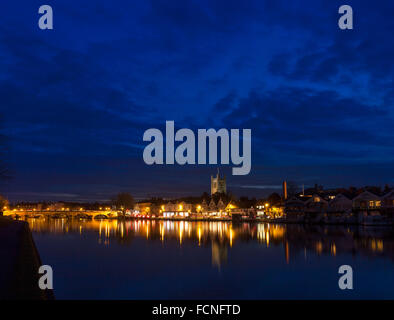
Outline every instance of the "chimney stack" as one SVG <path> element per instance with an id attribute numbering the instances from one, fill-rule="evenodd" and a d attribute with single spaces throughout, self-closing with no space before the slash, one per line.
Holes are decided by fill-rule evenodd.
<path id="1" fill-rule="evenodd" d="M 287 183 L 285 180 L 283 183 L 283 196 L 284 200 L 287 200 L 288 195 L 287 194 Z"/>

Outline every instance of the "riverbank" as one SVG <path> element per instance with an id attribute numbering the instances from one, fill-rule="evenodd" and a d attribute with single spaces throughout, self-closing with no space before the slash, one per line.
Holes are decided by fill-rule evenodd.
<path id="1" fill-rule="evenodd" d="M 40 257 L 34 243 L 29 227 L 28 223 L 21 221 L 15 221 L 4 217 L 0 217 L 0 300 L 44 300 L 53 299 L 53 292 L 39 289 L 38 284 L 39 277 L 38 268 L 42 265 Z"/>
<path id="2" fill-rule="evenodd" d="M 231 218 L 227 216 L 222 217 L 208 216 L 195 216 L 183 217 L 179 216 L 173 217 L 165 217 L 161 216 L 157 217 L 137 216 L 127 216 L 123 217 L 102 215 L 92 216 L 87 214 L 80 216 L 54 215 L 53 216 L 47 215 L 13 215 L 8 216 L 13 219 L 19 219 L 34 218 L 39 219 L 44 217 L 51 219 L 74 219 L 82 221 L 85 220 L 94 220 L 98 221 L 105 220 L 128 220 L 173 221 L 204 222 L 227 222 L 240 223 L 244 222 L 249 223 L 265 223 L 288 224 L 324 225 L 353 225 L 376 226 L 394 227 L 394 219 L 380 216 L 369 216 L 365 217 L 347 216 L 339 216 L 325 217 L 321 215 L 289 218 L 278 218 L 258 217 L 252 218 L 236 216 Z"/>

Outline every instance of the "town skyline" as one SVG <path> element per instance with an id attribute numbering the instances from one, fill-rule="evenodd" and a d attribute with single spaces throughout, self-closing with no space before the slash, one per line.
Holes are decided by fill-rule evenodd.
<path id="1" fill-rule="evenodd" d="M 241 199 L 241 198 L 259 201 L 260 200 L 266 199 L 275 194 L 279 195 L 282 199 L 305 194 L 310 196 L 314 194 L 344 194 L 351 195 L 350 199 L 365 191 L 371 192 L 377 195 L 383 195 L 389 192 L 393 189 L 389 184 L 379 185 L 370 185 L 358 186 L 352 185 L 346 186 L 332 187 L 328 188 L 322 185 L 318 184 L 308 186 L 304 185 L 299 185 L 292 181 L 284 181 L 269 193 L 257 195 L 239 195 L 227 189 L 226 176 L 221 177 L 217 180 L 217 176 L 211 176 L 211 193 L 208 189 L 200 193 L 185 193 L 179 192 L 179 195 L 167 197 L 159 194 L 151 195 L 148 194 L 144 197 L 135 197 L 132 193 L 125 191 L 111 194 L 109 198 L 99 201 L 94 200 L 82 201 L 73 201 L 73 199 L 67 199 L 67 197 L 55 199 L 38 199 L 34 200 L 18 199 L 14 200 L 3 197 L 1 199 L 8 201 L 9 203 L 20 204 L 38 203 L 49 204 L 58 202 L 61 203 L 70 203 L 71 205 L 84 204 L 109 204 L 114 201 L 116 195 L 123 192 L 131 195 L 136 202 L 142 202 L 151 200 L 158 201 L 181 201 L 185 199 L 212 198 L 213 196 L 218 199 L 222 197 L 230 197 L 234 199 Z M 293 190 L 290 192 L 286 191 L 286 196 L 284 190 L 284 182 Z M 222 184 L 219 188 L 213 186 L 214 181 L 218 182 Z"/>

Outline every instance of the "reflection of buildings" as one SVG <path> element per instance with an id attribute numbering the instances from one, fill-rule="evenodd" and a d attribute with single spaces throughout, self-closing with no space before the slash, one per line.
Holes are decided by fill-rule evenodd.
<path id="1" fill-rule="evenodd" d="M 391 228 L 355 227 L 327 226 L 312 226 L 288 225 L 286 233 L 286 240 L 289 244 L 290 253 L 293 258 L 296 258 L 298 254 L 302 254 L 306 260 L 308 254 L 326 255 L 330 255 L 334 256 L 344 254 L 372 256 L 386 256 L 394 261 L 394 233 Z"/>
<path id="2" fill-rule="evenodd" d="M 328 208 L 328 212 L 337 213 L 347 213 L 351 211 L 352 206 L 352 202 L 349 198 L 342 194 L 339 194 L 329 201 Z"/>
<path id="3" fill-rule="evenodd" d="M 161 242 L 166 245 L 205 247 L 211 247 L 212 253 L 212 264 L 219 267 L 224 265 L 228 258 L 228 252 L 232 247 L 249 243 L 259 243 L 262 250 L 267 247 L 277 247 L 283 250 L 284 261 L 290 263 L 297 258 L 307 259 L 311 255 L 330 255 L 334 256 L 344 254 L 389 257 L 394 263 L 394 232 L 392 228 L 324 226 L 314 225 L 309 226 L 296 224 L 282 225 L 266 223 L 251 224 L 245 223 L 234 225 L 229 222 L 206 222 L 167 221 L 134 220 L 120 221 L 116 220 L 88 221 L 83 221 L 71 219 L 41 219 L 28 219 L 29 225 L 33 233 L 53 233 L 61 235 L 71 234 L 78 235 L 83 239 L 88 234 L 94 234 L 99 244 L 108 246 L 115 242 L 124 245 L 131 245 L 135 238 Z"/>

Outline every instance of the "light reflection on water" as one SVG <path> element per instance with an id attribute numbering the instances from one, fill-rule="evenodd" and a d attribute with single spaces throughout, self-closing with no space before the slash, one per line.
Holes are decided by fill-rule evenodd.
<path id="1" fill-rule="evenodd" d="M 140 258 L 139 262 L 146 267 L 139 274 L 127 275 L 131 281 L 151 274 L 145 271 L 150 264 L 160 264 L 164 269 L 191 268 L 187 260 L 203 253 L 198 263 L 201 274 L 211 279 L 210 283 L 221 288 L 218 293 L 213 294 L 212 298 L 293 298 L 293 293 L 289 295 L 286 291 L 298 291 L 287 283 L 283 288 L 283 295 L 267 296 L 259 290 L 246 291 L 245 284 L 238 284 L 242 289 L 237 293 L 233 291 L 228 292 L 223 287 L 232 288 L 233 284 L 223 284 L 221 277 L 231 279 L 235 277 L 250 279 L 251 275 L 237 274 L 259 266 L 270 271 L 274 279 L 277 272 L 285 266 L 293 266 L 284 277 L 292 277 L 295 269 L 304 277 L 305 270 L 312 264 L 317 277 L 337 259 L 348 260 L 356 264 L 361 263 L 363 268 L 381 266 L 381 261 L 384 272 L 391 270 L 390 274 L 382 274 L 394 280 L 394 233 L 392 228 L 329 226 L 284 225 L 263 223 L 257 224 L 245 223 L 234 225 L 230 222 L 201 222 L 149 220 L 137 220 L 119 221 L 115 220 L 83 221 L 60 219 L 29 219 L 29 224 L 44 262 L 46 258 L 56 264 L 60 258 L 53 253 L 54 248 L 50 245 L 59 240 L 59 245 L 65 245 L 60 239 L 67 239 L 66 243 L 83 247 L 85 241 L 89 247 L 85 250 L 97 250 L 96 246 L 116 251 L 122 248 L 121 254 L 136 252 Z M 187 286 L 191 293 L 182 295 L 169 289 L 167 294 L 163 291 L 160 296 L 152 290 L 135 292 L 128 288 L 119 293 L 119 298 L 199 298 L 198 289 L 192 290 L 193 285 L 186 272 L 179 271 L 173 275 L 183 280 L 182 285 Z M 307 298 L 335 298 L 340 293 L 330 290 Z M 104 252 L 99 250 L 85 258 L 81 252 L 81 259 L 86 259 L 85 263 L 89 265 Z M 143 242 L 162 245 L 148 248 L 154 255 L 147 257 L 143 255 Z M 175 249 L 177 260 L 157 259 L 164 254 L 173 254 Z M 373 298 L 366 289 L 356 298 Z M 210 267 L 205 262 L 206 248 L 210 251 Z M 81 295 L 85 298 L 113 298 L 104 295 L 100 297 Z M 216 277 L 208 268 L 216 270 Z M 294 298 L 303 298 L 298 293 Z M 74 266 L 70 261 L 69 268 Z M 192 257 L 186 258 L 186 253 Z M 385 287 L 384 298 L 387 295 Z"/>
<path id="2" fill-rule="evenodd" d="M 28 219 L 30 227 L 33 233 L 51 233 L 58 234 L 77 233 L 81 235 L 86 232 L 95 233 L 99 244 L 110 245 L 112 241 L 126 245 L 135 237 L 142 237 L 147 239 L 160 241 L 175 240 L 181 245 L 185 242 L 190 242 L 200 246 L 207 243 L 214 242 L 231 247 L 239 242 L 255 241 L 268 247 L 272 245 L 285 244 L 287 248 L 285 253 L 288 255 L 289 246 L 293 246 L 298 251 L 301 246 L 318 254 L 330 254 L 334 256 L 343 251 L 364 253 L 370 255 L 387 253 L 391 257 L 394 241 L 394 231 L 389 228 L 373 227 L 314 226 L 286 225 L 262 223 L 256 224 L 244 223 L 233 226 L 231 222 L 201 222 L 149 220 L 133 220 L 123 221 L 113 220 L 85 221 L 61 219 Z M 385 251 L 385 241 L 388 250 Z"/>

